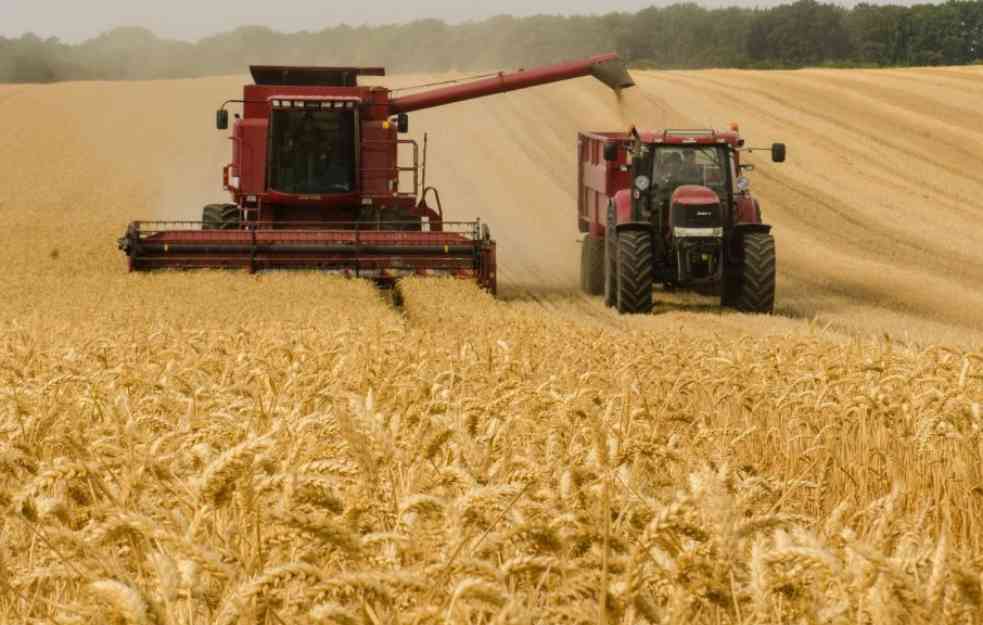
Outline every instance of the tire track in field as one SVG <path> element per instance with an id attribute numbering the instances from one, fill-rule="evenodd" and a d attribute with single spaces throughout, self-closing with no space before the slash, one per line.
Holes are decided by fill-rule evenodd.
<path id="1" fill-rule="evenodd" d="M 882 81 L 879 83 L 866 74 L 846 74 L 830 72 L 816 73 L 823 78 L 825 86 L 834 86 L 837 90 L 857 95 L 874 104 L 882 102 L 890 102 L 895 106 L 911 114 L 927 119 L 935 118 L 937 124 L 954 128 L 963 134 L 978 135 L 983 127 L 983 116 L 978 109 L 967 106 L 957 106 L 949 104 L 947 98 L 931 97 L 939 95 L 935 92 L 920 92 L 901 86 L 889 86 Z"/>
<path id="2" fill-rule="evenodd" d="M 871 213 L 865 210 L 841 210 L 836 207 L 849 204 L 812 186 L 804 187 L 799 184 L 793 184 L 790 177 L 782 173 L 780 169 L 761 169 L 755 176 L 769 178 L 776 171 L 773 180 L 780 180 L 798 190 L 801 197 L 806 198 L 817 197 L 816 201 L 828 209 L 836 212 L 840 221 L 838 225 L 851 224 L 859 229 L 853 239 L 864 243 L 856 248 L 858 252 L 869 255 L 871 251 L 869 244 L 872 238 L 881 240 L 884 244 L 879 247 L 896 252 L 899 245 L 923 254 L 921 258 L 907 260 L 912 265 L 932 264 L 938 267 L 965 273 L 968 266 L 976 273 L 983 270 L 983 260 L 969 253 L 960 253 L 955 261 L 947 262 L 933 253 L 922 233 L 903 229 L 883 220 L 878 213 Z M 870 162 L 866 155 L 806 125 L 790 122 L 784 127 L 796 129 L 795 135 L 811 135 L 816 139 L 837 145 L 836 154 L 844 152 L 851 154 L 858 160 Z M 877 176 L 867 176 L 868 180 L 879 181 L 887 188 L 898 188 L 898 180 Z M 820 232 L 824 231 L 822 219 L 804 219 Z M 726 90 L 715 80 L 716 94 L 725 94 Z M 840 228 L 830 234 L 838 239 L 846 233 Z M 882 173 L 896 173 L 881 166 Z M 965 206 L 965 202 L 955 202 L 956 206 Z M 977 213 L 967 208 L 966 212 L 972 212 L 974 218 Z M 898 261 L 905 262 L 903 255 Z M 803 211 L 798 211 L 801 219 Z"/>
<path id="3" fill-rule="evenodd" d="M 794 126 L 801 131 L 836 147 L 838 154 L 848 153 L 863 159 L 867 156 L 851 146 L 852 144 L 833 139 L 808 125 L 795 123 L 787 119 L 787 112 L 795 112 L 821 121 L 845 133 L 878 145 L 891 153 L 900 153 L 914 160 L 924 161 L 923 155 L 913 148 L 906 147 L 885 137 L 894 134 L 888 128 L 883 132 L 876 132 L 846 123 L 842 119 L 850 119 L 847 115 L 837 116 L 817 111 L 793 102 L 789 99 L 775 95 L 763 88 L 750 88 L 745 85 L 741 89 L 779 106 L 773 109 L 757 108 L 764 113 L 775 115 L 779 113 L 785 114 L 787 123 Z M 698 78 L 678 78 L 678 80 L 711 84 L 717 87 L 716 93 L 732 95 L 733 89 L 723 81 L 702 77 Z M 963 177 L 975 183 L 979 183 L 978 179 L 964 174 L 964 169 L 935 162 L 935 166 L 954 177 Z M 936 194 L 947 197 L 951 191 L 945 187 L 927 183 L 911 189 L 923 190 L 926 188 Z M 887 176 L 897 175 L 897 168 L 891 168 L 888 164 L 874 161 L 869 164 Z M 979 160 L 979 154 L 961 147 L 943 143 L 947 147 L 952 148 L 968 157 L 970 161 Z M 824 94 L 814 92 L 813 96 L 820 96 Z M 904 183 L 908 182 L 903 178 L 899 178 Z M 960 198 L 954 198 L 954 203 Z"/>

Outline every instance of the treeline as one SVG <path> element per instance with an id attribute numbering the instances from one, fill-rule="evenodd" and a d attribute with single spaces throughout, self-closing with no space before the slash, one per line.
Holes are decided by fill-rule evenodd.
<path id="1" fill-rule="evenodd" d="M 902 66 L 976 63 L 983 59 L 983 0 L 951 0 L 942 4 L 906 6 L 858 5 L 852 8 L 806 0 L 766 9 L 729 8 L 709 9 L 692 3 L 648 8 L 635 13 L 613 13 L 597 16 L 538 16 L 522 18 L 503 16 L 453 26 L 438 20 L 423 20 L 401 25 L 362 27 L 337 26 L 315 32 L 279 33 L 265 27 L 243 27 L 193 43 L 164 39 L 143 28 L 120 28 L 75 45 L 28 34 L 16 39 L 0 38 L 0 82 L 46 82 L 62 80 L 179 78 L 243 72 L 247 64 L 356 65 L 384 65 L 392 71 L 447 71 L 529 66 L 615 49 L 636 67 L 685 68 L 722 67 L 749 68 L 790 68 L 806 66 Z"/>

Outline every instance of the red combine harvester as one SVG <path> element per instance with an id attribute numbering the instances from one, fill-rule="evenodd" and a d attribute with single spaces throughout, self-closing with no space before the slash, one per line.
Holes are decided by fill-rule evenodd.
<path id="1" fill-rule="evenodd" d="M 245 85 L 243 99 L 226 101 L 217 113 L 217 129 L 229 128 L 228 103 L 243 103 L 243 116 L 236 115 L 232 133 L 233 161 L 223 169 L 224 188 L 231 193 L 232 203 L 205 206 L 200 222 L 132 222 L 118 245 L 128 255 L 130 271 L 170 268 L 321 269 L 393 283 L 401 275 L 440 273 L 472 278 L 489 291 L 496 291 L 495 243 L 484 223 L 445 221 L 437 190 L 426 185 L 426 140 L 422 167 L 418 142 L 397 137 L 408 130 L 408 112 L 592 74 L 616 91 L 634 84 L 615 53 L 573 62 L 514 72 L 397 97 L 385 87 L 358 85 L 358 76 L 384 76 L 383 68 L 250 67 L 256 85 Z M 412 188 L 401 188 L 401 174 L 412 178 Z"/>
<path id="2" fill-rule="evenodd" d="M 584 236 L 581 260 L 581 288 L 589 294 L 604 295 L 605 303 L 623 313 L 648 313 L 653 307 L 653 284 L 660 283 L 668 290 L 682 288 L 720 297 L 721 305 L 746 312 L 772 313 L 774 304 L 775 278 L 775 248 L 770 226 L 763 223 L 758 201 L 750 195 L 748 178 L 743 174 L 754 167 L 741 162 L 742 154 L 759 148 L 747 148 L 734 123 L 729 131 L 701 130 L 666 130 L 658 132 L 586 133 L 579 134 L 579 166 L 578 225 Z M 786 146 L 776 142 L 770 149 L 773 162 L 785 162 Z"/>

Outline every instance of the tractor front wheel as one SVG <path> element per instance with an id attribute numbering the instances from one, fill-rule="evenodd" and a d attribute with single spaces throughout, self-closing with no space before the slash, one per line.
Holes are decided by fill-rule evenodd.
<path id="1" fill-rule="evenodd" d="M 734 308 L 742 312 L 768 314 L 773 313 L 776 278 L 776 258 L 774 238 L 770 233 L 753 232 L 742 235 L 741 243 L 741 257 L 733 262 L 726 272 L 721 297 L 722 306 Z"/>
<path id="2" fill-rule="evenodd" d="M 650 313 L 653 307 L 653 265 L 652 232 L 645 230 L 628 230 L 617 233 L 617 308 L 620 313 Z"/>
<path id="3" fill-rule="evenodd" d="M 588 235 L 583 240 L 581 258 L 581 289 L 588 295 L 601 295 L 604 287 L 604 270 L 603 266 L 604 258 L 604 239 L 595 238 Z"/>
<path id="4" fill-rule="evenodd" d="M 202 213 L 202 229 L 238 229 L 240 226 L 240 216 L 239 207 L 234 204 L 211 204 L 204 207 Z"/>

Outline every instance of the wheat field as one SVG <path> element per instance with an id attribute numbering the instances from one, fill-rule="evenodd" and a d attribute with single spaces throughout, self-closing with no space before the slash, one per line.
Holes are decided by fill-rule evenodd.
<path id="1" fill-rule="evenodd" d="M 496 300 L 464 281 L 407 279 L 397 307 L 370 284 L 310 273 L 248 275 L 218 272 L 129 275 L 113 240 L 136 217 L 194 218 L 203 203 L 222 199 L 217 179 L 229 142 L 211 128 L 215 104 L 235 95 L 242 77 L 143 83 L 84 83 L 0 88 L 0 210 L 6 230 L 0 255 L 0 623 L 272 624 L 285 623 L 657 623 L 810 624 L 977 623 L 983 621 L 983 267 L 979 215 L 982 70 L 940 70 L 639 73 L 640 88 L 617 99 L 588 79 L 413 115 L 413 134 L 431 133 L 431 176 L 453 217 L 486 219 L 499 241 L 503 297 Z M 738 120 L 752 144 L 789 143 L 789 164 L 759 163 L 751 178 L 780 245 L 778 315 L 761 317 L 722 313 L 702 298 L 660 295 L 655 315 L 623 318 L 575 292 L 574 137 L 580 128 L 722 124 Z M 412 84 L 428 77 L 395 77 L 392 84 Z"/>

